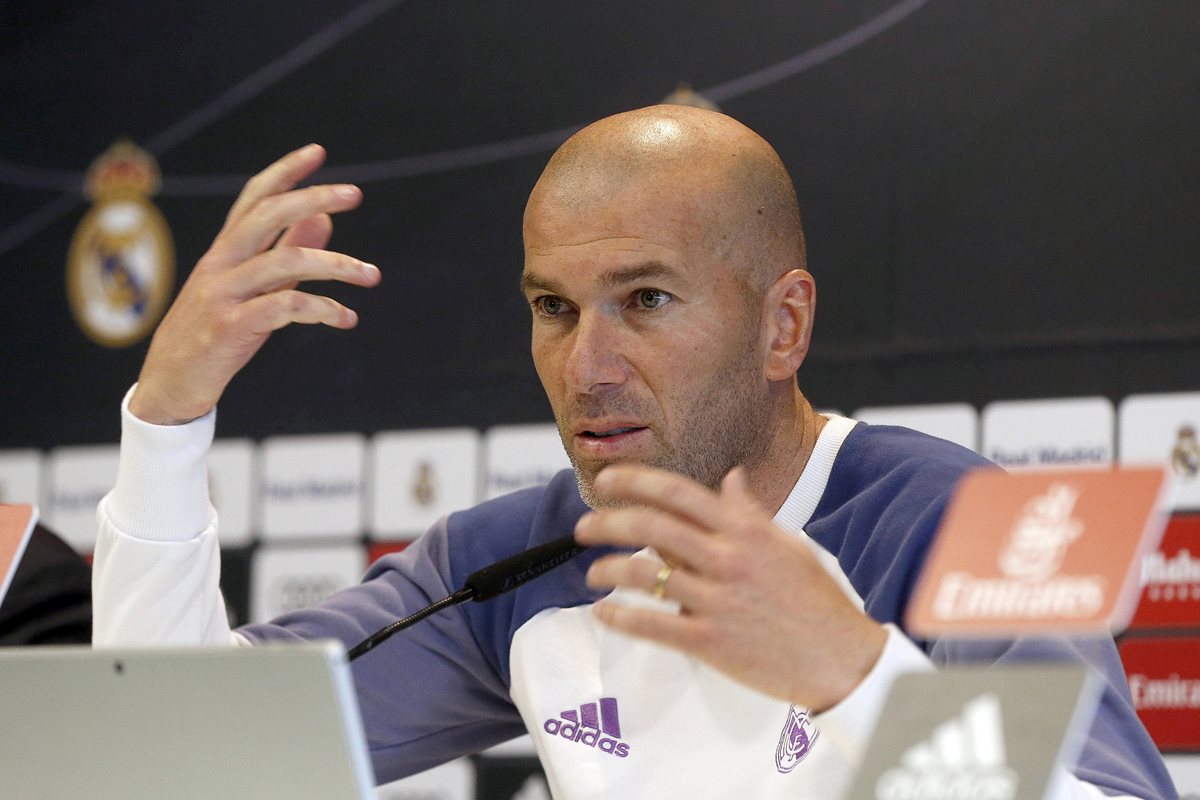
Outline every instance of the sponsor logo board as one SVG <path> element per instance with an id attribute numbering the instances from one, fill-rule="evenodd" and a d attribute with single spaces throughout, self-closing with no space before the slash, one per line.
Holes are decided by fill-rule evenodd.
<path id="1" fill-rule="evenodd" d="M 221 439 L 214 442 L 209 452 L 207 463 L 210 499 L 219 516 L 219 536 L 222 546 L 235 547 L 249 544 L 256 526 L 255 515 L 258 494 L 255 490 L 256 447 L 250 439 Z"/>
<path id="2" fill-rule="evenodd" d="M 41 451 L 34 449 L 0 450 L 0 503 L 25 503 L 36 504 L 40 501 L 42 458 Z"/>
<path id="3" fill-rule="evenodd" d="M 1131 628 L 1183 627 L 1200 627 L 1200 515 L 1175 515 L 1168 521 L 1159 547 L 1142 557 L 1140 574 L 1141 596 L 1131 624 Z"/>
<path id="4" fill-rule="evenodd" d="M 979 449 L 979 414 L 973 406 L 965 403 L 951 403 L 907 406 L 869 407 L 860 409 L 854 414 L 855 419 L 874 425 L 894 425 L 913 429 L 946 440 L 975 451 Z"/>
<path id="5" fill-rule="evenodd" d="M 1165 764 L 1179 794 L 1181 800 L 1200 800 L 1200 755 L 1165 755 L 1164 760 Z"/>
<path id="6" fill-rule="evenodd" d="M 491 499 L 524 488 L 545 484 L 558 472 L 571 466 L 561 441 L 557 427 L 553 424 L 499 426 L 489 429 L 486 435 L 485 488 L 486 499 Z"/>
<path id="7" fill-rule="evenodd" d="M 1128 622 L 1137 594 L 1141 556 L 1157 545 L 1164 521 L 1158 510 L 1166 479 L 1160 468 L 1007 473 L 989 468 L 970 472 L 958 486 L 930 551 L 907 614 L 908 626 L 919 635 L 1005 636 L 1020 633 L 1097 632 L 1120 628 Z"/>
<path id="8" fill-rule="evenodd" d="M 371 450 L 372 475 L 369 532 L 376 538 L 412 537 L 423 533 L 439 519 L 454 511 L 473 506 L 479 499 L 479 454 L 481 437 L 478 431 L 468 428 L 380 433 L 374 437 Z"/>
<path id="9" fill-rule="evenodd" d="M 1162 464 L 1168 468 L 1173 478 L 1172 508 L 1179 510 L 1200 510 L 1200 393 L 1173 393 L 1156 395 L 1132 395 L 1121 402 L 1119 410 L 1119 457 L 1122 464 Z"/>
<path id="10" fill-rule="evenodd" d="M 262 534 L 264 539 L 303 537 L 328 537 L 357 538 L 362 531 L 365 439 L 361 434 L 331 434 L 327 435 L 277 437 L 264 441 L 261 452 L 263 472 L 261 488 Z"/>
<path id="11" fill-rule="evenodd" d="M 347 544 L 317 547 L 298 545 L 269 545 L 260 547 L 253 555 L 251 574 L 251 622 L 265 622 L 282 614 L 316 605 L 337 591 L 359 583 L 364 569 L 364 552 L 361 546 Z"/>
<path id="12" fill-rule="evenodd" d="M 1190 636 L 1168 638 L 1130 637 L 1121 642 L 1119 649 L 1135 710 L 1158 747 L 1164 750 L 1200 750 L 1200 638 Z"/>
<path id="13" fill-rule="evenodd" d="M 1114 411 L 1112 403 L 1105 397 L 993 402 L 985 407 L 982 414 L 982 455 L 1009 470 L 1028 468 L 1064 468 L 1106 465 L 1112 463 L 1114 448 Z"/>
<path id="14" fill-rule="evenodd" d="M 97 531 L 96 511 L 98 503 L 115 485 L 119 460 L 118 447 L 114 445 L 61 447 L 51 451 L 47 458 L 45 495 L 41 508 L 43 522 L 77 550 L 89 554 L 94 548 Z"/>

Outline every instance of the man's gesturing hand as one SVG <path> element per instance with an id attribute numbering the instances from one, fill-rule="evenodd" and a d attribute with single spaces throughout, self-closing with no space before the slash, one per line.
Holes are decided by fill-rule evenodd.
<path id="1" fill-rule="evenodd" d="M 332 232 L 331 214 L 353 209 L 362 201 L 361 190 L 351 185 L 327 185 L 293 189 L 321 165 L 326 152 L 318 145 L 309 145 L 285 156 L 248 181 L 207 253 L 199 260 L 154 335 L 129 407 L 133 414 L 155 424 L 177 424 L 199 417 L 214 407 L 229 381 L 254 355 L 273 331 L 292 323 L 320 323 L 345 330 L 357 324 L 356 313 L 332 299 L 296 290 L 299 281 L 334 280 L 361 286 L 374 286 L 380 279 L 379 269 L 352 257 L 325 250 Z"/>
<path id="2" fill-rule="evenodd" d="M 632 505 L 586 514 L 577 525 L 576 540 L 582 544 L 639 548 L 650 546 L 673 567 L 661 589 L 682 607 L 679 615 L 605 600 L 594 606 L 597 618 L 613 628 L 681 650 L 704 661 L 750 687 L 816 711 L 824 711 L 846 697 L 868 673 L 883 649 L 887 632 L 861 612 L 819 562 L 807 544 L 776 526 L 747 490 L 742 469 L 735 469 L 724 478 L 719 495 L 677 474 L 634 464 L 609 467 L 596 478 L 595 488 L 602 497 Z M 660 566 L 651 559 L 615 555 L 597 559 L 588 572 L 588 584 L 597 588 L 622 586 L 652 591 L 661 580 Z"/>

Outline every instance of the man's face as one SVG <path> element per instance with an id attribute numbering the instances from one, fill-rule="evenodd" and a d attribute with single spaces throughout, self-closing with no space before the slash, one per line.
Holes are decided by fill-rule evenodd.
<path id="1" fill-rule="evenodd" d="M 597 201 L 567 206 L 534 196 L 525 219 L 526 258 L 523 287 L 532 312 L 532 351 L 535 365 L 554 412 L 564 445 L 575 469 L 584 501 L 598 505 L 591 485 L 601 469 L 612 462 L 634 461 L 673 470 L 714 488 L 731 467 L 752 462 L 769 432 L 761 336 L 761 306 L 737 275 L 738 266 L 720 259 L 704 234 L 713 219 L 679 182 L 642 183 Z"/>

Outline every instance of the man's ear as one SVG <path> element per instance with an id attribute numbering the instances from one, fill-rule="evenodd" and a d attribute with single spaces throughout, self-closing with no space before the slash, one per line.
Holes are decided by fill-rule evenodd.
<path id="1" fill-rule="evenodd" d="M 770 381 L 791 380 L 806 357 L 809 348 L 815 312 L 815 282 L 810 273 L 802 269 L 793 269 L 778 278 L 768 290 L 764 303 L 764 324 L 767 328 L 767 351 L 763 374 Z"/>

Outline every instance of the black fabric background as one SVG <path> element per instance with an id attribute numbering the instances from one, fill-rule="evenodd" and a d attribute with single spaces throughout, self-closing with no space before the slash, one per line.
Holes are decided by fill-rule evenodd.
<path id="1" fill-rule="evenodd" d="M 1200 244 L 1200 47 L 1200 6 L 1190 0 L 1010 0 L 1003 2 L 932 0 L 875 38 L 795 76 L 723 101 L 720 106 L 774 143 L 796 178 L 820 297 L 815 347 L 799 378 L 816 406 L 850 412 L 863 405 L 1089 395 L 1196 389 L 1200 381 L 1200 284 L 1193 275 Z M 120 135 L 150 146 L 182 118 L 350 14 L 383 9 L 370 23 L 192 134 L 157 149 L 165 186 L 156 202 L 173 228 L 180 282 L 220 225 L 233 190 L 195 194 L 181 176 L 247 176 L 283 152 L 314 139 L 328 146 L 332 168 L 434 153 L 560 129 L 661 99 L 683 80 L 703 90 L 811 50 L 894 8 L 897 0 L 649 3 L 423 2 L 77 2 L 24 0 L 0 3 L 0 238 L 64 194 L 53 177 L 77 174 Z M 523 200 L 549 154 L 550 146 L 518 158 L 364 183 L 364 208 L 338 220 L 335 246 L 381 265 L 386 278 L 376 291 L 333 289 L 361 313 L 362 325 L 352 333 L 299 327 L 281 332 L 232 384 L 221 405 L 219 435 L 231 436 L 543 421 L 550 415 L 528 357 L 528 315 L 517 291 Z M 121 351 L 94 346 L 76 327 L 67 308 L 64 278 L 67 244 L 87 205 L 83 199 L 0 256 L 5 291 L 0 320 L 0 448 L 116 441 L 118 401 L 138 372 L 146 342 Z"/>

